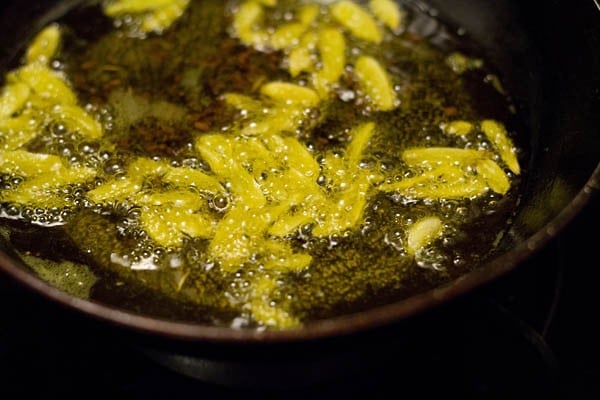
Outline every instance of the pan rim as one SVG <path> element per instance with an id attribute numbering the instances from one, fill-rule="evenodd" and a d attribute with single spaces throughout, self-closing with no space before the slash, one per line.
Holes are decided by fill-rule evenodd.
<path id="1" fill-rule="evenodd" d="M 563 230 L 588 205 L 593 201 L 600 188 L 600 162 L 586 183 L 565 207 L 542 228 L 511 250 L 458 278 L 440 286 L 395 302 L 371 308 L 363 311 L 315 321 L 287 330 L 261 330 L 213 326 L 166 319 L 139 314 L 91 300 L 75 297 L 47 283 L 33 274 L 26 271 L 21 263 L 0 250 L 0 270 L 36 293 L 71 310 L 77 311 L 86 315 L 136 332 L 173 340 L 193 342 L 234 343 L 278 343 L 301 342 L 357 333 L 380 327 L 412 317 L 427 310 L 435 308 L 469 293 L 476 288 L 491 282 L 519 266 L 520 262 L 533 255 L 544 247 Z"/>

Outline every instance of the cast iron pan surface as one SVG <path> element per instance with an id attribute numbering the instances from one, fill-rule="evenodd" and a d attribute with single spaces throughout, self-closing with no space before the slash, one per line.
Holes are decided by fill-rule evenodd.
<path id="1" fill-rule="evenodd" d="M 29 395 L 52 399 L 64 399 L 81 397 L 142 399 L 198 396 L 225 399 L 331 399 L 388 399 L 391 393 L 418 398 L 460 398 L 498 400 L 510 398 L 589 399 L 600 397 L 600 371 L 598 367 L 600 327 L 593 320 L 599 303 L 594 299 L 598 280 L 590 279 L 590 271 L 598 266 L 587 254 L 597 244 L 595 238 L 584 233 L 597 225 L 600 202 L 595 202 L 583 210 L 569 226 L 538 254 L 534 255 L 515 270 L 486 287 L 474 291 L 454 302 L 450 302 L 421 318 L 414 318 L 365 335 L 352 335 L 351 339 L 329 342 L 320 347 L 311 342 L 298 351 L 286 351 L 287 346 L 264 350 L 248 363 L 244 377 L 227 375 L 228 369 L 213 370 L 206 380 L 193 379 L 156 363 L 139 343 L 97 321 L 58 307 L 41 296 L 35 296 L 7 276 L 0 277 L 0 398 L 15 398 Z M 217 356 L 199 358 L 206 361 L 232 360 L 244 366 L 244 359 L 222 348 Z M 257 378 L 256 366 L 269 366 L 269 357 L 273 363 L 270 375 L 248 382 L 250 377 Z M 292 381 L 286 375 L 273 372 L 274 367 L 289 371 L 295 365 L 297 373 Z M 303 362 L 311 369 L 296 367 Z M 280 354 L 280 361 L 274 360 L 273 354 Z"/>
<path id="2" fill-rule="evenodd" d="M 145 317 L 75 298 L 48 286 L 29 273 L 5 253 L 0 253 L 0 265 L 10 276 L 36 292 L 62 305 L 119 326 L 175 339 L 206 342 L 273 343 L 330 337 L 382 326 L 443 304 L 497 279 L 541 250 L 591 201 L 598 189 L 599 129 L 600 125 L 598 108 L 600 93 L 599 59 L 600 37 L 598 22 L 600 12 L 593 1 L 533 1 L 529 2 L 491 1 L 472 2 L 457 0 L 431 2 L 442 19 L 462 27 L 482 46 L 488 58 L 511 79 L 506 82 L 521 113 L 526 116 L 525 124 L 530 132 L 529 145 L 532 150 L 522 204 L 508 239 L 503 241 L 498 256 L 478 270 L 442 287 L 405 300 L 364 312 L 311 324 L 301 329 L 281 332 L 252 332 L 169 322 Z M 0 18 L 6 33 L 0 40 L 2 50 L 0 63 L 12 59 L 22 40 L 48 21 L 36 17 L 43 14 L 50 20 L 55 15 L 45 13 L 51 2 L 4 2 L 0 9 Z M 534 211 L 541 215 L 536 224 L 523 223 L 525 215 Z"/>

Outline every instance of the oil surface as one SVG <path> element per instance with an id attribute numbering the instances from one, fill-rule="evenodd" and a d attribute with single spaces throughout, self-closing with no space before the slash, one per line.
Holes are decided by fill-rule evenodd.
<path id="1" fill-rule="evenodd" d="M 166 248 L 155 243 L 140 226 L 140 208 L 127 203 L 91 204 L 85 194 L 94 186 L 126 174 L 133 159 L 140 157 L 210 173 L 210 167 L 194 149 L 194 139 L 211 132 L 234 130 L 244 116 L 225 105 L 222 96 L 230 91 L 254 97 L 260 83 L 277 80 L 289 81 L 283 51 L 262 51 L 242 44 L 229 30 L 236 6 L 216 1 L 193 1 L 181 19 L 163 34 L 133 37 L 107 19 L 96 4 L 78 6 L 58 21 L 64 31 L 63 47 L 53 67 L 66 73 L 82 104 L 102 124 L 105 134 L 100 140 L 89 140 L 60 126 L 47 126 L 47 132 L 26 145 L 29 151 L 60 156 L 71 164 L 100 170 L 95 182 L 72 186 L 66 194 L 68 209 L 29 208 L 13 204 L 2 204 L 3 225 L 9 226 L 11 243 L 22 254 L 50 260 L 44 274 L 59 264 L 56 274 L 82 277 L 81 266 L 89 266 L 89 289 L 82 296 L 137 312 L 172 319 L 230 326 L 258 326 L 246 305 L 253 300 L 253 288 L 265 277 L 277 283 L 266 299 L 270 307 L 281 307 L 304 322 L 367 308 L 406 297 L 443 284 L 477 267 L 491 252 L 507 228 L 518 201 L 519 176 L 511 176 L 511 189 L 503 196 L 490 191 L 479 197 L 458 199 L 418 199 L 379 192 L 370 197 L 359 228 L 325 238 L 313 237 L 305 227 L 288 238 L 293 248 L 313 256 L 309 268 L 297 273 L 266 272 L 261 264 L 246 263 L 234 272 L 223 271 L 207 254 L 208 240 L 196 238 L 185 240 L 181 248 Z M 459 136 L 446 134 L 439 126 L 452 120 L 479 121 L 490 118 L 504 123 L 511 132 L 516 128 L 509 101 L 499 86 L 497 75 L 484 61 L 483 67 L 462 73 L 453 71 L 448 56 L 462 50 L 479 59 L 475 45 L 418 8 L 406 4 L 407 26 L 402 32 L 389 33 L 378 47 L 350 37 L 347 45 L 353 57 L 366 53 L 379 59 L 391 75 L 400 106 L 391 112 L 379 113 L 369 109 L 350 78 L 320 112 L 309 114 L 295 135 L 319 159 L 331 151 L 343 153 L 349 131 L 364 121 L 374 121 L 378 128 L 362 161 L 365 168 L 398 180 L 410 175 L 400 156 L 409 147 L 451 147 L 486 150 L 491 145 L 482 133 Z M 417 220 L 434 214 L 443 221 L 444 235 L 413 257 L 406 252 L 406 231 Z M 271 22 L 283 21 L 296 2 L 283 1 L 269 17 Z M 212 214 L 221 219 L 228 199 L 209 198 Z M 58 286 L 73 287 L 72 281 L 45 278 Z M 2 176 L 0 184 L 8 188 L 16 177 Z M 160 190 L 161 182 L 148 181 L 146 190 Z M 64 271 L 70 266 L 79 273 Z"/>

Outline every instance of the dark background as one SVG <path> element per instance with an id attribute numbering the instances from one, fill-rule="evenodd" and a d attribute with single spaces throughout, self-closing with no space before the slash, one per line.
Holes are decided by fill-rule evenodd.
<path id="1" fill-rule="evenodd" d="M 153 361 L 140 350 L 135 339 L 47 302 L 0 274 L 0 398 L 9 399 L 25 395 L 35 395 L 47 398 L 114 396 L 133 398 L 161 398 L 192 394 L 204 398 L 286 398 L 342 396 L 346 398 L 383 397 L 389 392 L 399 395 L 456 396 L 471 398 L 502 399 L 525 395 L 575 399 L 600 398 L 600 329 L 597 324 L 598 312 L 598 217 L 599 203 L 596 199 L 553 241 L 532 259 L 498 281 L 444 307 L 408 323 L 352 338 L 339 339 L 344 343 L 341 352 L 360 367 L 353 371 L 346 371 L 343 364 L 332 375 L 330 365 L 320 381 L 310 386 L 303 385 L 302 370 L 293 385 L 275 390 L 263 387 L 282 385 L 276 373 L 251 388 L 202 382 L 177 374 Z M 319 371 L 319 357 L 329 348 L 316 343 L 306 347 L 307 358 L 315 351 L 312 372 Z"/>

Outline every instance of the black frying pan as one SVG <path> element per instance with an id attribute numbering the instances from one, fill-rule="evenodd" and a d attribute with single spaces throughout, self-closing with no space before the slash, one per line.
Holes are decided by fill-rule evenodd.
<path id="1" fill-rule="evenodd" d="M 534 255 L 568 224 L 597 194 L 600 172 L 600 7 L 592 0 L 518 1 L 502 0 L 430 0 L 424 7 L 452 25 L 462 27 L 483 49 L 487 57 L 504 75 L 504 81 L 525 121 L 531 155 L 527 164 L 527 174 L 522 202 L 510 233 L 502 243 L 495 257 L 477 270 L 443 286 L 394 303 L 357 313 L 315 322 L 296 330 L 256 332 L 173 322 L 135 314 L 128 311 L 73 297 L 44 283 L 13 257 L 5 243 L 0 255 L 0 269 L 33 290 L 69 308 L 132 332 L 150 333 L 149 338 L 171 339 L 171 344 L 193 343 L 197 345 L 217 342 L 227 345 L 267 344 L 304 342 L 309 339 L 325 339 L 362 331 L 401 320 L 450 301 L 500 277 Z M 4 27 L 0 42 L 0 68 L 6 70 L 24 42 L 30 39 L 32 34 L 59 14 L 74 1 L 9 1 L 0 5 L 0 24 Z"/>

